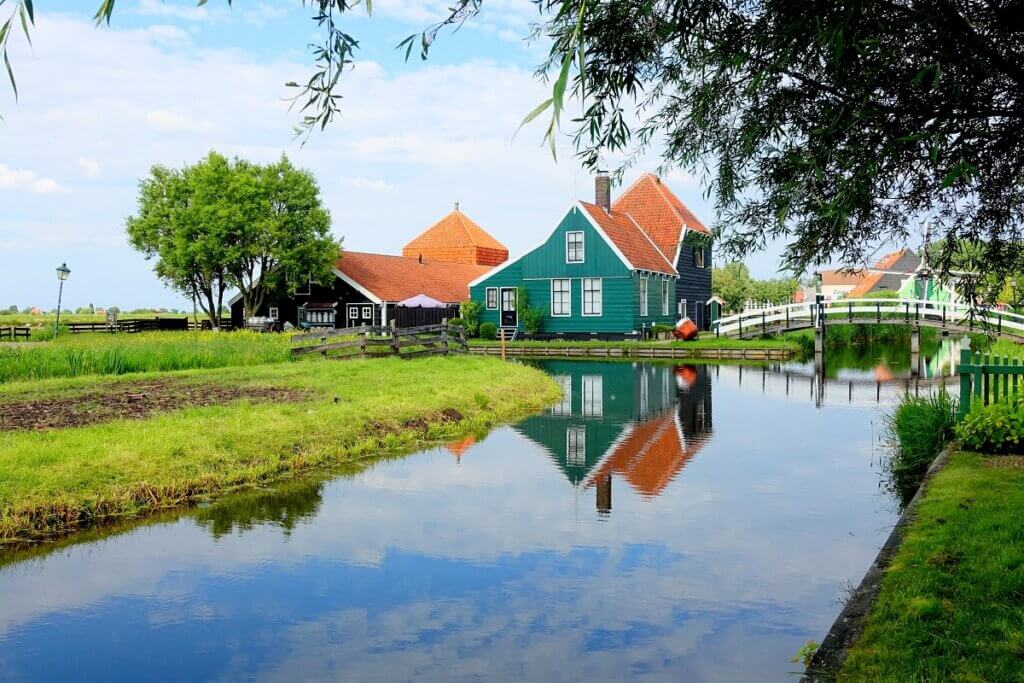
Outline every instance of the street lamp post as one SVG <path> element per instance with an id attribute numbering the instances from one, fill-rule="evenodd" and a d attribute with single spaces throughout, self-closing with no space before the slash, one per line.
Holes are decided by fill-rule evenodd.
<path id="1" fill-rule="evenodd" d="M 54 336 L 56 337 L 59 332 L 59 324 L 62 302 L 62 296 L 63 284 L 68 278 L 71 272 L 66 263 L 62 263 L 56 270 L 58 279 L 60 283 L 59 288 L 57 315 L 55 325 Z"/>

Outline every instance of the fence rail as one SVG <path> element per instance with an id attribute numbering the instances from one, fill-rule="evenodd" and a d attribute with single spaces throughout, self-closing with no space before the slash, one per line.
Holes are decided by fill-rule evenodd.
<path id="1" fill-rule="evenodd" d="M 846 299 L 783 305 L 770 308 L 745 312 L 721 318 L 712 324 L 716 336 L 742 338 L 815 327 L 824 327 L 828 324 L 899 324 L 917 327 L 932 327 L 954 331 L 978 331 L 1019 341 L 1024 339 L 1024 316 L 1012 312 L 983 308 L 973 308 L 965 304 L 921 300 L 876 298 L 872 299 Z"/>
<path id="2" fill-rule="evenodd" d="M 452 351 L 467 353 L 469 349 L 464 327 L 449 325 L 446 320 L 440 324 L 398 328 L 392 320 L 392 325 L 387 327 L 365 325 L 338 329 L 329 328 L 293 335 L 292 341 L 294 345 L 290 351 L 293 356 L 319 354 L 327 358 L 342 360 L 356 358 L 374 358 L 392 356 L 411 358 L 432 355 L 447 355 Z M 307 345 L 301 343 L 310 341 L 319 342 Z"/>
<path id="3" fill-rule="evenodd" d="M 960 383 L 959 418 L 965 416 L 973 404 L 980 403 L 985 405 L 1006 399 L 1024 388 L 1024 367 L 1019 359 L 1003 357 L 988 354 L 972 353 L 970 346 L 970 340 L 965 338 L 962 342 L 960 363 L 958 367 Z"/>
<path id="4" fill-rule="evenodd" d="M 7 340 L 29 339 L 31 335 L 31 328 L 28 326 L 2 326 L 0 329 L 0 340 L 9 339 Z"/>

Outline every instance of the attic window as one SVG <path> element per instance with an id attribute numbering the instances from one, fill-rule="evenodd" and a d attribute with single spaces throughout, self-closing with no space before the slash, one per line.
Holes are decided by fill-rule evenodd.
<path id="1" fill-rule="evenodd" d="M 705 247 L 702 245 L 698 245 L 694 247 L 694 264 L 696 268 L 702 269 L 706 267 L 705 262 Z"/>
<path id="2" fill-rule="evenodd" d="M 584 263 L 584 234 L 582 231 L 574 232 L 566 232 L 566 263 Z"/>

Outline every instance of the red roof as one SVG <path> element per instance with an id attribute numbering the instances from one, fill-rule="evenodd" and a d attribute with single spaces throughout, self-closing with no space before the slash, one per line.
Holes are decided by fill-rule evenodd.
<path id="1" fill-rule="evenodd" d="M 625 478 L 633 488 L 644 496 L 653 497 L 659 495 L 684 467 L 702 448 L 706 440 L 695 438 L 690 444 L 684 445 L 673 413 L 667 412 L 646 422 L 637 424 L 629 435 L 616 445 L 615 449 L 597 470 L 589 476 L 585 486 L 589 488 L 613 472 Z"/>
<path id="2" fill-rule="evenodd" d="M 492 266 L 499 265 L 508 259 L 508 249 L 485 231 L 457 208 L 453 211 L 408 243 L 403 249 L 403 256 L 413 258 L 422 257 L 429 260 Z"/>
<path id="3" fill-rule="evenodd" d="M 670 262 L 649 237 L 629 215 L 615 210 L 608 212 L 596 205 L 581 201 L 579 203 L 594 221 L 629 262 L 633 269 L 676 275 L 676 271 Z"/>
<path id="4" fill-rule="evenodd" d="M 344 251 L 335 268 L 350 280 L 382 301 L 389 302 L 398 302 L 422 293 L 443 303 L 458 303 L 469 299 L 469 283 L 490 270 L 490 266 L 437 261 L 425 259 L 421 262 L 416 258 Z"/>
<path id="5" fill-rule="evenodd" d="M 668 258 L 673 258 L 682 239 L 682 230 L 686 228 L 705 234 L 711 234 L 708 229 L 664 184 L 659 177 L 651 173 L 644 173 L 613 203 L 612 210 L 629 214 L 636 222 L 651 238 Z"/>

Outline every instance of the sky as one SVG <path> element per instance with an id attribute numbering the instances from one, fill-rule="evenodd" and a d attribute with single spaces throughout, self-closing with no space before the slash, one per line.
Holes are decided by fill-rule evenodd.
<path id="1" fill-rule="evenodd" d="M 292 132 L 301 115 L 288 109 L 286 81 L 304 81 L 312 71 L 306 44 L 319 39 L 316 27 L 298 0 L 269 2 L 212 0 L 200 8 L 191 0 L 119 0 L 111 26 L 97 28 L 91 19 L 99 0 L 54 0 L 38 7 L 31 47 L 20 34 L 11 38 L 10 55 L 20 91 L 17 101 L 6 82 L 0 86 L 0 305 L 56 307 L 56 267 L 66 261 L 72 273 L 65 287 L 64 306 L 186 307 L 186 300 L 157 281 L 150 262 L 127 245 L 123 223 L 136 209 L 138 183 L 154 164 L 176 167 L 197 161 L 211 150 L 264 163 L 284 155 L 316 176 L 332 220 L 332 233 L 350 250 L 392 253 L 459 204 L 463 211 L 517 255 L 544 238 L 576 199 L 593 199 L 593 180 L 572 156 L 571 139 L 561 138 L 557 163 L 542 144 L 543 126 L 539 121 L 514 135 L 524 116 L 550 95 L 534 74 L 546 48 L 523 40 L 537 16 L 531 0 L 487 0 L 479 17 L 438 41 L 427 61 L 405 61 L 395 44 L 436 20 L 447 4 L 436 0 L 373 0 L 374 14 L 353 13 L 345 26 L 362 44 L 343 88 L 342 113 L 331 126 L 300 144 Z M 665 177 L 668 186 L 708 225 L 716 219 L 699 177 L 675 170 Z M 755 277 L 774 277 L 778 264 L 778 244 L 747 261 Z M 626 172 L 626 183 L 659 164 L 656 147 L 647 162 Z"/>

